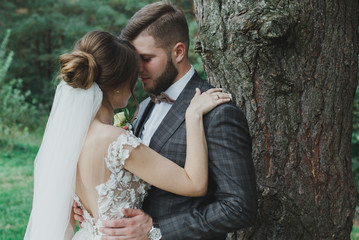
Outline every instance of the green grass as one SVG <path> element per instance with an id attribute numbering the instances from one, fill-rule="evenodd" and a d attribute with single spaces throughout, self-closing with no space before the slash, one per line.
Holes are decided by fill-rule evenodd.
<path id="1" fill-rule="evenodd" d="M 33 162 L 38 150 L 39 138 L 34 139 L 32 135 L 31 138 L 25 139 L 13 146 L 11 150 L 4 146 L 5 145 L 0 146 L 0 240 L 6 240 L 23 239 L 31 209 L 33 189 Z"/>

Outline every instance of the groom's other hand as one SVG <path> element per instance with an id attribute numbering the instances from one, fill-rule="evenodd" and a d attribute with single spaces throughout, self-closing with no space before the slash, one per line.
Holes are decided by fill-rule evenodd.
<path id="1" fill-rule="evenodd" d="M 124 213 L 124 218 L 120 219 L 107 221 L 103 221 L 103 228 L 100 229 L 101 232 L 108 236 L 102 236 L 101 240 L 118 240 L 122 239 L 143 240 L 148 240 L 148 233 L 152 226 L 152 219 L 149 215 L 138 209 L 122 209 L 123 215 Z"/>
<path id="2" fill-rule="evenodd" d="M 82 228 L 82 224 L 83 220 L 84 220 L 82 214 L 83 216 L 83 212 L 80 208 L 76 202 L 77 201 L 73 201 L 73 205 L 74 219 L 78 221 L 78 224 L 80 228 Z"/>

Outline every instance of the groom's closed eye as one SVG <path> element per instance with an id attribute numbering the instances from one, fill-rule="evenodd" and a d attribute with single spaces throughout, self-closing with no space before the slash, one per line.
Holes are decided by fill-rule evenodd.
<path id="1" fill-rule="evenodd" d="M 141 60 L 145 62 L 149 62 L 152 58 L 152 56 L 142 55 L 141 56 Z"/>

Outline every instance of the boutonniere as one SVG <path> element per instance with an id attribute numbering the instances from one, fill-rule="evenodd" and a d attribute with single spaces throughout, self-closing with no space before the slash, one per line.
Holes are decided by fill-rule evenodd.
<path id="1" fill-rule="evenodd" d="M 132 130 L 132 118 L 128 109 L 127 108 L 123 108 L 122 111 L 114 115 L 114 126 L 123 128 L 125 130 Z"/>

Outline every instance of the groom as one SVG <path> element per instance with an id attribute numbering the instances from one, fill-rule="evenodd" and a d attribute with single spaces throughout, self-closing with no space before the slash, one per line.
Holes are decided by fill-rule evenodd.
<path id="1" fill-rule="evenodd" d="M 131 209 L 124 210 L 126 218 L 104 222 L 104 228 L 100 230 L 109 236 L 103 236 L 102 239 L 164 239 L 168 240 L 183 239 L 226 239 L 226 233 L 234 231 L 252 225 L 255 221 L 257 209 L 257 200 L 254 168 L 251 156 L 251 140 L 246 119 L 243 113 L 232 102 L 218 106 L 204 117 L 205 132 L 208 146 L 209 166 L 209 175 L 208 192 L 205 197 L 192 198 L 180 196 L 152 187 L 143 205 L 143 211 Z M 149 97 L 141 103 L 135 126 L 135 134 L 143 139 L 144 143 L 162 155 L 172 160 L 179 165 L 184 166 L 186 153 L 185 112 L 197 87 L 203 92 L 212 87 L 201 79 L 189 62 L 188 55 L 189 39 L 187 23 L 183 12 L 170 4 L 162 2 L 158 2 L 146 6 L 140 10 L 130 19 L 128 24 L 121 34 L 121 38 L 129 40 L 135 47 L 141 58 L 141 70 L 140 77 L 145 91 L 150 95 L 158 95 L 164 91 L 175 103 L 162 102 L 154 104 Z"/>

